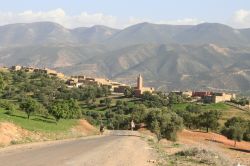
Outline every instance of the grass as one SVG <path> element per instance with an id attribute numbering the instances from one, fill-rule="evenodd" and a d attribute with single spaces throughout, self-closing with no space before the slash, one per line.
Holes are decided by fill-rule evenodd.
<path id="1" fill-rule="evenodd" d="M 219 121 L 220 124 L 222 125 L 229 119 L 233 117 L 242 117 L 243 119 L 250 120 L 250 112 L 244 111 L 240 109 L 238 109 L 232 106 L 228 105 L 224 103 L 214 103 L 212 104 L 201 104 L 201 109 L 206 110 L 218 110 L 222 112 L 222 116 L 220 120 Z M 186 108 L 190 103 L 182 103 L 180 104 L 176 104 L 172 106 L 173 110 L 185 110 Z"/>
<path id="2" fill-rule="evenodd" d="M 201 109 L 206 110 L 227 110 L 231 108 L 231 106 L 229 106 L 224 103 L 215 103 L 211 104 L 200 104 L 201 108 Z M 188 105 L 190 105 L 190 103 L 183 103 L 179 104 L 174 104 L 172 108 L 174 110 L 185 110 Z"/>
<path id="3" fill-rule="evenodd" d="M 227 105 L 224 103 L 215 103 L 211 104 L 206 104 L 202 105 L 202 109 L 203 108 L 207 110 L 223 110 L 221 111 L 226 110 L 227 110 L 231 108 L 231 107 Z"/>
<path id="4" fill-rule="evenodd" d="M 72 119 L 68 120 L 64 120 L 64 119 L 61 120 L 56 124 L 55 120 L 52 118 L 51 117 L 47 118 L 41 117 L 43 116 L 35 115 L 31 116 L 29 120 L 28 120 L 26 115 L 25 113 L 20 111 L 16 111 L 11 115 L 5 114 L 6 111 L 0 108 L 0 121 L 5 122 L 11 122 L 23 128 L 31 131 L 35 131 L 49 133 L 66 132 L 70 130 L 73 126 L 77 124 L 77 120 Z"/>
<path id="5" fill-rule="evenodd" d="M 190 103 L 182 103 L 178 104 L 174 104 L 172 107 L 173 110 L 185 110 L 188 105 L 190 105 Z"/>

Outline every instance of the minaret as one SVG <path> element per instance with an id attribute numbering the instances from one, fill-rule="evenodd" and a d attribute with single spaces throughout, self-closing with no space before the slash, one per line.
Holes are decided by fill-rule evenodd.
<path id="1" fill-rule="evenodd" d="M 137 89 L 141 90 L 143 87 L 143 79 L 140 73 L 139 76 L 137 78 Z"/>

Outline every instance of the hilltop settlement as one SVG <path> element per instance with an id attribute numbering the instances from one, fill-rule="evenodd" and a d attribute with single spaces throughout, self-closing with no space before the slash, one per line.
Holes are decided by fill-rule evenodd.
<path id="1" fill-rule="evenodd" d="M 15 65 L 16 66 L 7 67 L 3 67 L 2 69 L 15 71 L 36 72 L 47 74 L 50 76 L 60 78 L 58 79 L 64 80 L 66 85 L 70 88 L 77 87 L 82 87 L 90 85 L 105 86 L 113 93 L 125 93 L 128 89 L 132 89 L 133 93 L 135 97 L 140 97 L 143 93 L 147 92 L 152 93 L 156 90 L 152 87 L 145 87 L 143 82 L 143 78 L 141 74 L 138 76 L 136 81 L 137 83 L 135 87 L 114 81 L 104 78 L 98 78 L 90 77 L 82 75 L 67 76 L 62 73 L 56 71 L 51 69 L 45 68 L 42 69 L 40 68 Z M 236 94 L 234 93 L 219 92 L 205 91 L 173 91 L 169 93 L 171 93 L 184 96 L 188 98 L 190 102 L 216 103 L 223 102 L 232 101 L 236 99 Z"/>

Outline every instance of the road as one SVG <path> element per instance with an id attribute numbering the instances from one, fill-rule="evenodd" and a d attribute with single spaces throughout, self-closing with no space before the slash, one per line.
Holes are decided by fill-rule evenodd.
<path id="1" fill-rule="evenodd" d="M 117 134 L 113 134 L 104 136 L 99 136 L 76 139 L 77 140 L 62 141 L 58 141 L 51 143 L 42 143 L 38 145 L 33 145 L 22 147 L 15 148 L 12 147 L 0 150 L 0 165 L 3 166 L 70 166 L 150 166 L 154 164 L 147 161 L 150 160 L 154 160 L 153 155 L 154 157 L 153 151 L 140 137 L 136 136 L 128 136 L 129 134 L 122 135 L 121 133 Z"/>

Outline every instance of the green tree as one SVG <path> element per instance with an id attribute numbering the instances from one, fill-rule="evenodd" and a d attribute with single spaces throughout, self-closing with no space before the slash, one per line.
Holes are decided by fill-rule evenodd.
<path id="1" fill-rule="evenodd" d="M 211 111 L 207 111 L 203 113 L 199 116 L 198 115 L 199 122 L 200 120 L 200 125 L 201 127 L 205 127 L 207 132 L 209 131 L 209 129 L 215 130 L 218 129 L 219 125 L 219 122 L 218 122 L 221 116 L 221 112 L 220 112 L 216 110 L 209 110 Z"/>
<path id="2" fill-rule="evenodd" d="M 176 110 L 176 112 L 179 116 L 183 118 L 183 122 L 185 126 L 189 128 L 189 129 L 196 128 L 199 126 L 199 122 L 197 117 L 198 117 L 199 114 L 194 113 L 186 111 L 187 110 Z"/>
<path id="3" fill-rule="evenodd" d="M 104 99 L 105 105 L 107 108 L 110 108 L 112 101 L 112 99 L 110 98 L 106 98 Z"/>
<path id="4" fill-rule="evenodd" d="M 68 118 L 81 118 L 82 115 L 80 107 L 77 101 L 78 100 L 72 99 L 69 100 L 65 103 L 68 104 L 68 109 L 69 107 L 68 114 Z"/>
<path id="5" fill-rule="evenodd" d="M 132 118 L 136 123 L 140 123 L 144 122 L 147 116 L 148 112 L 147 108 L 143 105 L 141 104 L 142 105 L 137 105 L 132 108 L 130 109 L 132 109 L 132 113 L 131 114 Z"/>
<path id="6" fill-rule="evenodd" d="M 4 89 L 6 84 L 5 83 L 3 76 L 0 74 L 0 92 Z"/>
<path id="7" fill-rule="evenodd" d="M 20 108 L 24 110 L 26 113 L 29 120 L 31 114 L 33 113 L 39 108 L 38 103 L 37 101 L 29 97 L 27 98 L 25 98 L 20 105 Z"/>
<path id="8" fill-rule="evenodd" d="M 236 141 L 240 141 L 242 140 L 245 133 L 247 129 L 247 124 L 245 120 L 239 117 L 234 117 L 230 119 L 225 123 L 225 126 L 222 131 L 222 134 L 228 138 L 229 139 L 234 140 L 234 146 L 236 146 Z"/>
<path id="9" fill-rule="evenodd" d="M 201 107 L 200 105 L 195 104 L 191 104 L 186 107 L 186 111 L 191 112 L 189 113 L 194 113 L 198 114 L 202 112 Z"/>
<path id="10" fill-rule="evenodd" d="M 185 126 L 186 126 L 191 129 L 191 128 L 195 128 L 196 129 L 200 127 L 200 122 L 201 122 L 199 118 L 198 118 L 202 112 L 201 107 L 198 105 L 190 104 L 192 105 L 188 105 L 184 111 L 180 110 L 178 110 L 176 111 L 178 115 L 180 115 L 183 119 Z"/>
<path id="11" fill-rule="evenodd" d="M 164 113 L 161 119 L 161 129 L 162 137 L 173 141 L 176 141 L 177 137 L 177 132 L 181 130 L 183 126 L 183 121 L 181 117 L 180 117 L 176 114 L 172 112 L 166 112 L 168 113 Z"/>
<path id="12" fill-rule="evenodd" d="M 65 112 L 69 109 L 67 104 L 66 104 L 62 101 L 57 101 L 53 103 L 49 110 L 49 112 L 56 120 L 57 123 L 61 118 L 65 117 Z"/>
<path id="13" fill-rule="evenodd" d="M 161 130 L 159 122 L 155 119 L 156 120 L 152 121 L 151 125 L 152 127 L 152 131 L 156 134 L 158 142 L 159 141 L 160 141 L 162 137 Z"/>
<path id="14" fill-rule="evenodd" d="M 7 100 L 0 100 L 0 107 L 4 108 L 6 110 L 6 114 L 7 114 L 11 115 L 16 109 L 16 105 L 11 102 Z"/>
<path id="15" fill-rule="evenodd" d="M 118 108 L 122 108 L 123 106 L 123 101 L 121 100 L 117 100 L 116 103 L 116 107 Z"/>
<path id="16" fill-rule="evenodd" d="M 127 87 L 124 91 L 124 96 L 128 98 L 129 98 L 133 97 L 134 93 L 134 92 L 133 88 Z"/>
<path id="17" fill-rule="evenodd" d="M 246 131 L 243 136 L 243 140 L 248 141 L 250 141 L 250 121 L 247 122 Z"/>
<path id="18" fill-rule="evenodd" d="M 154 129 L 156 122 L 153 121 L 158 121 L 160 128 L 161 139 L 162 138 L 164 138 L 175 141 L 177 137 L 177 132 L 181 130 L 183 126 L 183 121 L 181 117 L 180 117 L 175 113 L 169 110 L 165 109 L 150 109 L 150 111 L 146 119 L 146 122 L 150 129 L 150 130 L 154 132 Z M 155 133 L 158 134 L 160 133 Z M 155 123 L 152 123 L 153 122 Z"/>
<path id="19" fill-rule="evenodd" d="M 239 142 L 243 139 L 244 129 L 240 126 L 238 125 L 240 124 L 235 124 L 234 126 L 230 126 L 224 133 L 225 136 L 229 139 L 234 140 L 234 145 L 236 148 L 236 141 L 240 141 Z"/>

